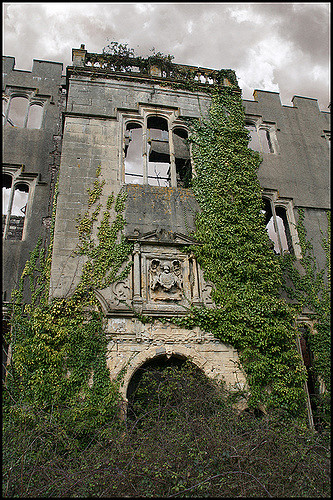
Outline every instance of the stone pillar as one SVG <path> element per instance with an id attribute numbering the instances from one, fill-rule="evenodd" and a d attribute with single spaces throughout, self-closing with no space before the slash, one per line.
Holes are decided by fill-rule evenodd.
<path id="1" fill-rule="evenodd" d="M 192 292 L 193 293 L 192 302 L 195 305 L 201 303 L 200 298 L 199 292 L 198 271 L 196 259 L 194 257 L 192 253 L 189 258 L 190 263 L 191 263 L 190 267 L 192 272 L 192 276 L 191 277 L 193 285 Z"/>
<path id="2" fill-rule="evenodd" d="M 142 312 L 142 307 L 141 284 L 141 277 L 140 254 L 141 256 L 140 247 L 140 243 L 134 243 L 134 251 L 133 274 L 133 306 L 136 312 Z"/>

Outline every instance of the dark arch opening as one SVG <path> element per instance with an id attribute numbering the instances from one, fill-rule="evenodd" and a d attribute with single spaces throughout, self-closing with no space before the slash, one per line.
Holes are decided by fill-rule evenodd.
<path id="1" fill-rule="evenodd" d="M 147 372 L 151 372 L 156 370 L 160 370 L 169 366 L 176 367 L 182 366 L 185 363 L 186 359 L 184 356 L 176 355 L 172 355 L 168 358 L 166 354 L 155 357 L 147 361 L 136 370 L 131 379 L 128 386 L 127 391 L 127 399 L 130 400 L 133 396 L 143 376 Z"/>
<path id="2" fill-rule="evenodd" d="M 155 357 L 147 361 L 136 370 L 129 383 L 127 390 L 127 399 L 128 401 L 127 416 L 130 420 L 135 420 L 141 417 L 144 413 L 145 409 L 154 403 L 160 384 L 168 384 L 168 376 L 165 377 L 166 369 L 179 370 L 187 365 L 192 367 L 194 373 L 206 378 L 202 371 L 195 365 L 188 360 L 185 356 L 179 355 L 172 355 L 168 357 L 165 353 Z"/>

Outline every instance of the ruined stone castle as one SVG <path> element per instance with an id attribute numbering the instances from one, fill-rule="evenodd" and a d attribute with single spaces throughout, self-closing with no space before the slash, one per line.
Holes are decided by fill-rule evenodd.
<path id="1" fill-rule="evenodd" d="M 211 283 L 205 281 L 202 269 L 186 248 L 197 243 L 192 236 L 199 207 L 190 187 L 191 178 L 194 174 L 185 119 L 205 117 L 210 105 L 210 98 L 204 87 L 215 83 L 217 72 L 206 68 L 172 64 L 172 72 L 160 65 L 133 58 L 131 63 L 111 62 L 101 54 L 88 53 L 83 45 L 72 51 L 72 63 L 63 75 L 63 65 L 57 62 L 34 60 L 31 72 L 16 69 L 14 57 L 3 57 L 3 300 L 4 322 L 12 290 L 17 284 L 25 263 L 40 237 L 49 240 L 55 184 L 59 175 L 50 287 L 50 298 L 69 297 L 79 281 L 84 259 L 74 252 L 78 244 L 77 220 L 87 209 L 87 192 L 95 181 L 98 167 L 105 182 L 101 202 L 105 203 L 110 193 L 127 192 L 125 237 L 134 244 L 132 269 L 126 278 L 96 292 L 107 321 L 108 365 L 112 379 L 123 370 L 122 394 L 126 398 L 137 369 L 159 359 L 189 359 L 209 376 L 225 380 L 229 387 L 244 388 L 245 377 L 237 365 L 238 354 L 234 349 L 198 328 L 187 330 L 159 321 L 145 324 L 138 320 L 134 312 L 158 318 L 183 314 L 184 308 L 191 304 L 211 305 Z M 247 127 L 251 135 L 250 148 L 262 152 L 263 160 L 258 172 L 264 204 L 268 232 L 276 254 L 289 252 L 302 259 L 296 227 L 299 207 L 304 209 L 306 230 L 313 244 L 318 266 L 323 267 L 326 259 L 321 245 L 321 231 L 326 231 L 330 196 L 329 184 L 330 113 L 320 110 L 316 99 L 294 95 L 290 106 L 282 105 L 278 93 L 256 90 L 253 100 L 244 100 Z M 203 88 L 194 92 L 173 85 L 189 74 Z M 311 321 L 311 311 L 304 311 L 304 321 Z M 221 85 L 231 84 L 226 77 Z"/>

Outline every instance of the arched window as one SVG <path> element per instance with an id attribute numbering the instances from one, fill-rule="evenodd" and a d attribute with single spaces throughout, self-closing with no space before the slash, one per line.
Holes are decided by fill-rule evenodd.
<path id="1" fill-rule="evenodd" d="M 182 187 L 186 188 L 190 187 L 190 184 L 192 176 L 192 171 L 190 157 L 190 151 L 189 146 L 187 141 L 188 137 L 188 134 L 186 130 L 180 127 L 173 128 L 173 144 L 175 157 L 176 171 L 177 187 Z"/>
<path id="2" fill-rule="evenodd" d="M 2 175 L 3 215 L 3 237 L 8 240 L 22 240 L 28 200 L 29 194 L 29 187 L 27 183 L 19 182 L 13 184 L 13 180 L 11 176 L 7 174 Z"/>
<path id="3" fill-rule="evenodd" d="M 38 129 L 41 127 L 43 115 L 43 106 L 40 104 L 32 104 L 29 108 L 27 124 L 27 128 L 34 129 Z"/>
<path id="4" fill-rule="evenodd" d="M 252 122 L 248 121 L 246 123 L 246 129 L 249 131 L 250 135 L 249 148 L 253 149 L 252 150 L 264 153 L 274 153 L 274 149 L 272 143 L 270 130 L 269 130 L 268 126 L 260 126 Z"/>
<path id="5" fill-rule="evenodd" d="M 17 96 L 13 96 L 9 104 L 9 110 L 8 121 L 10 121 L 13 126 L 20 127 L 25 127 L 26 123 L 28 107 L 29 102 L 27 97 Z"/>
<path id="6" fill-rule="evenodd" d="M 129 122 L 126 126 L 124 146 L 125 160 L 125 183 L 143 184 L 143 153 L 142 149 L 143 145 L 143 130 L 141 124 Z"/>
<path id="7" fill-rule="evenodd" d="M 123 162 L 125 183 L 149 184 L 153 186 L 170 187 L 190 187 L 192 172 L 188 135 L 186 128 L 177 123 L 174 112 L 163 110 L 160 115 L 151 114 L 151 109 L 148 108 L 143 116 L 126 116 L 123 144 Z"/>
<path id="8" fill-rule="evenodd" d="M 158 116 L 149 116 L 147 122 L 147 146 L 148 168 L 148 184 L 160 186 L 170 186 L 170 153 L 169 142 L 168 123 L 166 119 Z"/>
<path id="9" fill-rule="evenodd" d="M 42 126 L 45 98 L 41 97 L 36 98 L 36 97 L 32 91 L 22 89 L 22 92 L 20 96 L 17 90 L 11 92 L 3 98 L 3 123 L 4 125 L 8 124 L 14 127 L 34 129 L 38 129 Z"/>
<path id="10" fill-rule="evenodd" d="M 264 207 L 263 212 L 265 216 L 265 222 L 268 235 L 274 246 L 274 252 L 277 254 L 294 253 L 293 248 L 292 241 L 286 210 L 283 206 L 275 206 L 270 199 L 264 197 L 263 200 Z"/>

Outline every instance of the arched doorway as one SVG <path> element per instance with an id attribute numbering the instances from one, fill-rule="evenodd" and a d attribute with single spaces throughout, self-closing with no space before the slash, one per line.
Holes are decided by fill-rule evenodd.
<path id="1" fill-rule="evenodd" d="M 133 374 L 127 388 L 127 419 L 139 421 L 147 414 L 158 410 L 158 413 L 172 410 L 175 406 L 180 404 L 180 400 L 185 397 L 185 393 L 198 390 L 207 385 L 213 389 L 213 381 L 207 378 L 203 371 L 186 357 L 180 354 L 171 354 L 173 355 L 162 354 L 145 361 Z"/>

